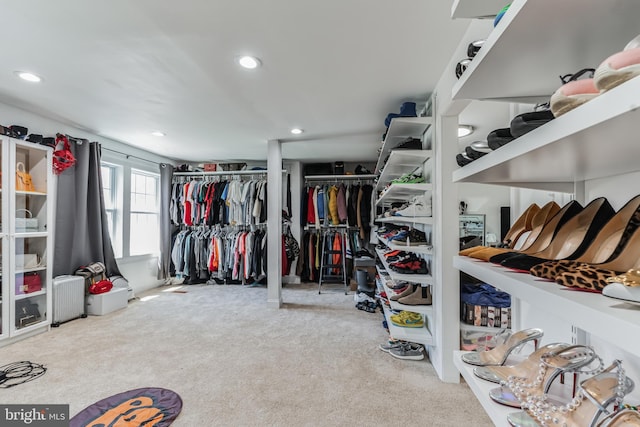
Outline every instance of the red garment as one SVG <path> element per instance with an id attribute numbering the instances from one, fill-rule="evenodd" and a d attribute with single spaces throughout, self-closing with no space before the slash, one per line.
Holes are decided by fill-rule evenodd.
<path id="1" fill-rule="evenodd" d="M 340 235 L 336 233 L 333 240 L 332 250 L 335 251 L 341 251 L 341 237 Z M 332 264 L 340 264 L 341 262 L 341 254 L 333 254 Z M 333 274 L 338 274 L 340 273 L 340 269 L 336 268 L 333 269 Z"/>
<path id="2" fill-rule="evenodd" d="M 309 188 L 307 198 L 307 223 L 310 224 L 315 224 L 315 204 L 313 195 L 314 193 L 314 188 Z"/>
<path id="3" fill-rule="evenodd" d="M 191 183 L 189 182 L 184 185 L 183 193 L 184 207 L 185 208 L 184 213 L 184 224 L 188 226 L 193 225 L 192 218 L 192 204 L 188 197 L 189 197 L 189 190 Z"/>

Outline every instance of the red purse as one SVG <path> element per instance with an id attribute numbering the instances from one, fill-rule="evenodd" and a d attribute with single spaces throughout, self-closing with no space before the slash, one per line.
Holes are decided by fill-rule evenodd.
<path id="1" fill-rule="evenodd" d="M 35 292 L 42 290 L 42 281 L 40 275 L 36 272 L 31 272 L 27 273 L 21 274 L 16 275 L 15 284 L 15 291 L 16 295 L 25 294 Z"/>
<path id="2" fill-rule="evenodd" d="M 96 282 L 93 282 L 89 287 L 89 293 L 92 294 L 100 294 L 109 292 L 113 287 L 113 283 L 109 280 L 105 279 L 103 279 Z"/>

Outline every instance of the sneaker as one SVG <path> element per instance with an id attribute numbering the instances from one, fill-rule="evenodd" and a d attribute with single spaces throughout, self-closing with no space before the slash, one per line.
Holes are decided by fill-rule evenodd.
<path id="1" fill-rule="evenodd" d="M 640 47 L 630 49 L 619 52 L 609 57 L 599 65 L 595 72 L 594 77 L 595 87 L 601 91 L 607 91 L 639 75 L 640 75 Z"/>
<path id="2" fill-rule="evenodd" d="M 389 352 L 392 356 L 399 359 L 412 360 L 421 360 L 425 358 L 423 346 L 418 344 L 408 343 L 407 344 L 395 347 L 390 349 Z"/>
<path id="3" fill-rule="evenodd" d="M 428 195 L 416 196 L 413 198 L 411 203 L 405 209 L 399 210 L 393 216 L 414 217 L 431 217 L 432 215 L 431 194 L 429 193 Z"/>
<path id="4" fill-rule="evenodd" d="M 392 349 L 401 347 L 407 344 L 405 343 L 407 342 L 397 340 L 389 339 L 388 343 L 383 343 L 379 344 L 379 349 L 383 351 L 388 353 Z"/>
<path id="5" fill-rule="evenodd" d="M 562 76 L 561 79 L 564 83 L 550 98 L 550 108 L 554 116 L 557 117 L 570 111 L 598 96 L 600 92 L 596 87 L 593 78 L 578 79 L 582 76 L 586 74 L 593 76 L 594 69 L 583 69 L 574 74 Z"/>
<path id="6" fill-rule="evenodd" d="M 397 315 L 391 315 L 390 318 L 391 322 L 396 326 L 400 327 L 413 328 L 420 328 L 424 327 L 424 320 L 422 316 L 418 313 L 411 312 L 407 311 L 403 311 Z"/>

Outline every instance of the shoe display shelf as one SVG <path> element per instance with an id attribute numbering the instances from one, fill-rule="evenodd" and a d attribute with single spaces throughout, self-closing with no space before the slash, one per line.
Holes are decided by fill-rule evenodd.
<path id="1" fill-rule="evenodd" d="M 496 27 L 491 29 L 484 44 L 452 89 L 452 99 L 491 100 L 533 103 L 546 102 L 561 83 L 556 75 L 572 73 L 587 67 L 595 68 L 608 56 L 621 50 L 632 39 L 638 35 L 637 18 L 640 14 L 640 2 L 619 0 L 603 2 L 596 0 L 563 0 L 561 8 L 555 0 L 515 0 Z"/>
<path id="2" fill-rule="evenodd" d="M 389 266 L 389 264 L 384 257 L 383 253 L 380 249 L 376 249 L 376 252 L 384 267 L 391 279 L 395 281 L 406 281 L 414 283 L 428 284 L 431 285 L 433 281 L 431 275 L 427 274 L 405 274 L 394 272 Z"/>
<path id="3" fill-rule="evenodd" d="M 395 310 L 399 310 L 410 311 L 422 314 L 429 315 L 433 314 L 433 309 L 431 305 L 406 305 L 389 299 L 391 309 Z M 380 277 L 381 290 L 385 292 L 388 297 L 393 295 L 396 293 L 388 287 L 388 283 L 393 281 L 388 273 L 378 267 L 378 273 Z"/>
<path id="4" fill-rule="evenodd" d="M 378 235 L 378 240 L 383 244 L 389 248 L 395 250 L 400 250 L 414 253 L 418 254 L 431 255 L 433 254 L 433 248 L 431 245 L 409 246 L 405 245 L 402 243 L 397 243 L 389 242 L 383 237 Z"/>
<path id="5" fill-rule="evenodd" d="M 454 351 L 453 356 L 453 362 L 485 410 L 488 415 L 496 426 L 510 426 L 507 417 L 510 414 L 520 412 L 520 409 L 500 404 L 492 400 L 489 395 L 490 391 L 499 387 L 501 385 L 478 378 L 473 372 L 475 366 L 464 363 L 461 358 L 462 355 L 470 352 L 462 351 Z M 567 373 L 565 383 L 561 384 L 559 380 L 553 382 L 549 393 L 555 398 L 567 402 L 572 399 L 572 375 Z M 523 360 L 524 356 L 517 355 L 508 357 L 507 365 L 515 365 Z"/>
<path id="6" fill-rule="evenodd" d="M 398 117 L 393 119 L 387 131 L 386 136 L 383 142 L 375 170 L 376 174 L 382 170 L 385 160 L 390 154 L 392 149 L 396 147 L 406 139 L 411 137 L 416 138 L 422 138 L 426 131 L 431 127 L 433 120 L 431 117 Z"/>
<path id="7" fill-rule="evenodd" d="M 453 262 L 454 267 L 494 286 L 508 293 L 513 297 L 525 301 L 532 306 L 541 311 L 547 312 L 573 325 L 578 325 L 581 329 L 598 337 L 632 354 L 640 354 L 640 340 L 628 338 L 640 335 L 640 310 L 621 309 L 627 304 L 617 299 L 611 299 L 595 293 L 574 291 L 566 287 L 541 279 L 529 274 L 521 273 L 490 263 L 462 256 L 455 256 Z"/>
<path id="8" fill-rule="evenodd" d="M 408 201 L 411 197 L 423 194 L 427 191 L 431 191 L 433 187 L 432 184 L 424 183 L 418 183 L 416 184 L 392 184 L 376 201 L 376 206 L 386 203 Z"/>
<path id="9" fill-rule="evenodd" d="M 489 394 L 491 390 L 499 387 L 499 385 L 481 379 L 475 376 L 473 372 L 474 366 L 464 363 L 461 359 L 461 355 L 468 352 L 462 351 L 454 351 L 453 356 L 454 364 L 470 387 L 488 415 L 496 426 L 509 426 L 507 419 L 508 414 L 520 411 L 518 409 L 498 404 L 491 399 Z"/>
<path id="10" fill-rule="evenodd" d="M 388 183 L 395 179 L 399 178 L 405 174 L 410 173 L 423 166 L 425 162 L 433 156 L 433 152 L 430 150 L 395 150 L 390 153 L 389 158 L 381 172 L 378 181 L 376 189 L 379 191 Z"/>
<path id="11" fill-rule="evenodd" d="M 574 182 L 613 176 L 640 170 L 637 160 L 640 156 L 640 144 L 628 136 L 637 134 L 637 124 L 640 120 L 640 112 L 637 93 L 640 93 L 640 78 L 635 78 L 594 98 L 583 105 L 518 138 L 494 151 L 453 172 L 453 181 L 483 183 L 566 192 L 574 192 Z"/>
<path id="12" fill-rule="evenodd" d="M 503 8 L 506 3 L 502 0 L 486 0 L 482 1 L 472 0 L 454 0 L 451 12 L 451 19 L 488 18 L 493 18 Z"/>
<path id="13" fill-rule="evenodd" d="M 393 324 L 391 317 L 394 313 L 392 312 L 390 307 L 383 303 L 382 308 L 389 331 L 390 336 L 394 339 L 407 341 L 429 346 L 433 345 L 433 338 L 428 328 L 429 326 L 429 319 L 423 311 L 422 313 L 425 319 L 425 324 L 426 326 L 418 328 L 412 328 L 400 327 Z M 381 291 L 386 291 L 382 280 L 376 280 L 377 287 Z M 407 310 L 419 313 L 416 309 Z"/>
<path id="14" fill-rule="evenodd" d="M 377 222 L 384 223 L 405 224 L 409 224 L 432 225 L 433 223 L 433 217 L 415 217 L 393 216 L 389 217 L 382 217 L 374 219 Z"/>

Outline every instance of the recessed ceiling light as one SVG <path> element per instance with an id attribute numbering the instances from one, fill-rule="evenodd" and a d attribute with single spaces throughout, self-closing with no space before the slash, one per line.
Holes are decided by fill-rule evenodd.
<path id="1" fill-rule="evenodd" d="M 22 71 L 16 71 L 17 76 L 26 81 L 33 82 L 41 82 L 42 78 L 34 73 Z"/>
<path id="2" fill-rule="evenodd" d="M 469 125 L 459 125 L 458 130 L 458 137 L 464 137 L 469 135 L 474 131 L 474 127 Z"/>
<path id="3" fill-rule="evenodd" d="M 303 133 L 304 131 L 302 129 L 298 128 L 292 128 L 290 132 L 295 135 L 298 135 Z"/>
<path id="4" fill-rule="evenodd" d="M 160 131 L 155 131 L 151 132 L 151 135 L 158 137 L 162 137 L 166 136 L 166 134 Z"/>
<path id="5" fill-rule="evenodd" d="M 255 57 L 249 56 L 243 56 L 238 59 L 238 63 L 243 67 L 249 69 L 254 69 L 258 67 L 261 63 L 259 59 Z"/>

